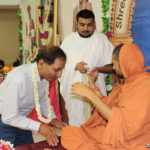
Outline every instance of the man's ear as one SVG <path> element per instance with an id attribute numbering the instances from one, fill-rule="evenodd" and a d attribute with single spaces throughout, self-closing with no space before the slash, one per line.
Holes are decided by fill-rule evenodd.
<path id="1" fill-rule="evenodd" d="M 46 62 L 42 59 L 41 58 L 38 62 L 38 66 L 42 67 L 45 63 Z"/>
<path id="2" fill-rule="evenodd" d="M 42 58 L 41 60 L 40 58 L 39 63 L 45 63 L 45 62 Z"/>

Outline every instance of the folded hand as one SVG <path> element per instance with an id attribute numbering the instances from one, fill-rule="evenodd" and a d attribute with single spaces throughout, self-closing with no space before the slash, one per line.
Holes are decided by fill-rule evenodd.
<path id="1" fill-rule="evenodd" d="M 66 126 L 61 122 L 58 120 L 54 118 L 51 122 L 51 124 L 57 128 L 61 129 Z"/>
<path id="2" fill-rule="evenodd" d="M 57 145 L 59 141 L 57 135 L 54 130 L 54 129 L 49 126 L 50 125 L 41 124 L 40 128 L 39 129 L 39 133 L 45 137 L 49 145 L 56 146 Z"/>

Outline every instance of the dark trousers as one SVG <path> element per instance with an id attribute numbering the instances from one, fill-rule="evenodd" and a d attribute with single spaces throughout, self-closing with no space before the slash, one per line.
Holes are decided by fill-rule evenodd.
<path id="1" fill-rule="evenodd" d="M 30 131 L 22 130 L 18 128 L 13 127 L 9 125 L 2 123 L 1 116 L 0 114 L 0 139 L 4 140 L 5 141 L 9 141 L 12 145 L 13 143 L 14 147 L 25 144 L 33 143 L 32 132 Z"/>

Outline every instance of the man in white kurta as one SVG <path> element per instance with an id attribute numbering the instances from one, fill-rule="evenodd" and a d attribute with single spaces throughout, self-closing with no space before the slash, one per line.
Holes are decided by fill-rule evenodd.
<path id="1" fill-rule="evenodd" d="M 85 79 L 85 72 L 86 74 L 88 70 L 90 71 L 93 67 L 98 66 L 103 66 L 107 64 L 110 64 L 111 62 L 113 47 L 112 45 L 105 35 L 96 31 L 94 31 L 94 26 L 95 26 L 93 21 L 94 19 L 92 15 L 91 17 L 91 13 L 94 15 L 91 11 L 87 10 L 82 10 L 78 13 L 77 18 L 77 23 L 78 31 L 73 33 L 66 37 L 61 46 L 62 50 L 63 49 L 67 56 L 67 62 L 61 78 L 60 79 L 60 92 L 64 100 L 66 105 L 65 106 L 68 112 L 69 124 L 75 126 L 79 126 L 86 121 L 85 106 L 85 102 L 81 97 L 77 96 L 71 94 L 71 84 L 79 81 L 86 82 Z M 100 88 L 101 92 L 106 96 L 105 79 L 106 75 L 101 73 L 99 73 L 98 78 L 98 85 Z M 80 63 L 84 63 L 84 69 L 89 68 L 86 71 L 82 71 L 77 69 L 77 64 L 79 64 Z"/>

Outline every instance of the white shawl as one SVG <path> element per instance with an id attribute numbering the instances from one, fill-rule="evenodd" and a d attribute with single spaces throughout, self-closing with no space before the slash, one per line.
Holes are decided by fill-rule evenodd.
<path id="1" fill-rule="evenodd" d="M 93 34 L 91 37 L 87 38 L 83 38 L 79 36 L 78 32 L 73 33 L 66 38 L 63 42 L 61 46 L 62 50 L 63 49 L 67 56 L 67 62 L 61 78 L 60 79 L 60 92 L 65 101 L 66 105 L 66 108 L 68 112 L 69 120 L 69 124 L 71 125 L 78 126 L 85 122 L 84 111 L 83 101 L 81 97 L 77 96 L 71 94 L 71 84 L 80 81 L 84 82 L 83 81 L 83 75 L 79 71 L 75 71 L 76 64 L 79 62 L 83 61 L 87 63 L 90 70 L 94 67 L 97 66 L 103 66 L 111 63 L 113 46 L 112 45 L 105 35 L 96 31 L 95 30 Z M 106 75 L 99 73 L 98 78 L 98 84 L 102 93 L 106 96 L 105 80 L 104 82 L 105 76 Z"/>

